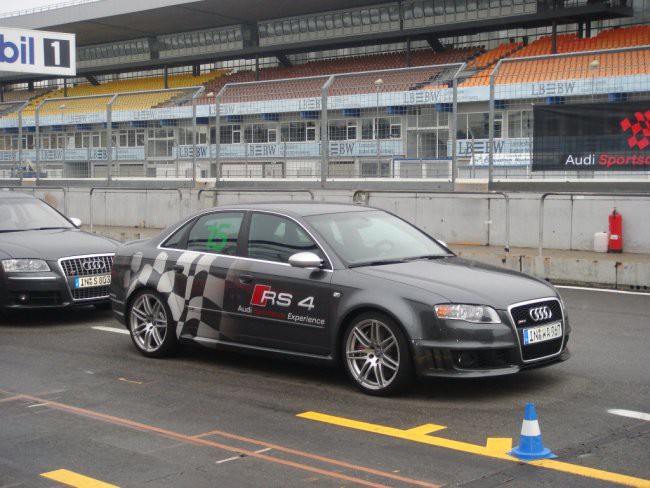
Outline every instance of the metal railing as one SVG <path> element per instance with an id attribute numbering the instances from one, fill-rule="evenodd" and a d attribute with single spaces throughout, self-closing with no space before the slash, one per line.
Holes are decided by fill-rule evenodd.
<path id="1" fill-rule="evenodd" d="M 39 13 L 66 7 L 75 6 L 91 3 L 95 3 L 104 0 L 72 0 L 53 4 L 40 6 L 29 9 L 25 9 L 14 11 L 6 12 L 0 14 L 0 18 L 8 18 L 12 17 L 32 14 Z"/>
<path id="2" fill-rule="evenodd" d="M 144 192 L 145 198 L 146 198 L 149 192 L 177 192 L 179 196 L 179 214 L 178 218 L 181 219 L 183 216 L 182 201 L 183 203 L 183 194 L 181 188 L 148 188 L 144 187 L 138 188 L 124 188 L 110 186 L 106 187 L 92 187 L 89 192 L 90 232 L 93 232 L 94 228 L 94 209 L 92 196 L 96 190 L 104 191 L 105 193 Z M 146 208 L 146 202 L 145 204 L 145 210 Z"/>
<path id="3" fill-rule="evenodd" d="M 200 203 L 202 194 L 207 193 L 213 193 L 213 199 L 212 206 L 218 206 L 218 195 L 223 193 L 236 194 L 238 195 L 242 193 L 275 193 L 282 194 L 305 193 L 309 195 L 311 201 L 314 201 L 314 193 L 308 189 L 228 189 L 207 188 L 201 189 L 197 192 L 197 202 Z"/>
<path id="4" fill-rule="evenodd" d="M 219 92 L 206 94 L 204 86 L 76 97 L 45 98 L 35 109 L 33 119 L 24 115 L 33 109 L 27 106 L 16 113 L 16 119 L 0 118 L 0 127 L 18 131 L 20 164 L 30 160 L 49 171 L 47 178 L 104 178 L 109 181 L 121 178 L 204 181 L 236 183 L 241 180 L 313 182 L 323 187 L 334 181 L 385 180 L 401 185 L 433 181 L 452 189 L 460 178 L 494 187 L 494 182 L 541 182 L 572 181 L 583 184 L 599 181 L 650 182 L 650 170 L 539 170 L 534 167 L 534 108 L 548 103 L 581 104 L 586 101 L 606 103 L 611 94 L 637 101 L 650 101 L 650 65 L 646 65 L 650 45 L 626 48 L 501 59 L 494 68 L 477 72 L 490 80 L 481 85 L 465 63 L 457 63 L 250 82 L 209 85 Z M 142 109 L 124 109 L 122 102 L 128 98 L 162 93 L 167 95 L 182 94 L 160 106 L 153 103 Z M 0 154 L 0 172 L 15 162 L 15 155 L 8 130 Z M 106 99 L 100 112 L 78 111 L 78 103 L 89 98 Z M 535 67 L 528 78 L 514 76 L 515 67 Z M 36 134 L 34 145 L 24 149 L 23 138 L 32 141 L 31 127 Z M 638 60 L 620 67 L 626 56 Z"/>
<path id="5" fill-rule="evenodd" d="M 414 190 L 412 193 L 416 199 L 418 194 L 423 194 L 439 196 L 457 196 L 461 195 L 481 197 L 485 197 L 489 200 L 491 196 L 498 196 L 503 197 L 505 204 L 505 237 L 504 252 L 510 252 L 510 198 L 507 193 L 499 191 L 480 192 L 450 191 L 428 191 Z M 371 194 L 393 194 L 404 193 L 404 190 L 357 190 L 353 196 L 353 202 L 368 205 L 370 200 Z"/>

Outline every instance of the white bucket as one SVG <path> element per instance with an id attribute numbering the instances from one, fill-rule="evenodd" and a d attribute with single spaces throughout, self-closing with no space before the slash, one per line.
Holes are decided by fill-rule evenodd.
<path id="1" fill-rule="evenodd" d="M 596 232 L 594 235 L 594 252 L 607 252 L 608 248 L 608 232 Z"/>

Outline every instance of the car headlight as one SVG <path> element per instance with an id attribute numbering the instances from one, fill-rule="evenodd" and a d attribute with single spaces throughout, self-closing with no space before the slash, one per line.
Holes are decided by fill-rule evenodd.
<path id="1" fill-rule="evenodd" d="M 50 268 L 46 261 L 39 259 L 7 259 L 2 261 L 2 265 L 5 272 L 37 272 L 50 271 Z"/>
<path id="2" fill-rule="evenodd" d="M 462 320 L 474 323 L 501 323 L 500 317 L 492 307 L 480 305 L 456 304 L 441 304 L 434 307 L 436 315 L 440 319 L 449 319 Z"/>

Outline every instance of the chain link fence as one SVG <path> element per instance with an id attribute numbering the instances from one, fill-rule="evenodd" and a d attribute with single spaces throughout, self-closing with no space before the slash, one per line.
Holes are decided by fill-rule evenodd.
<path id="1" fill-rule="evenodd" d="M 650 46 L 577 52 L 554 55 L 533 55 L 513 44 L 502 59 L 479 69 L 463 62 L 407 68 L 330 74 L 338 69 L 335 61 L 316 72 L 307 65 L 291 68 L 297 77 L 251 81 L 252 74 L 224 76 L 199 86 L 72 97 L 46 98 L 0 104 L 0 178 L 132 180 L 243 181 L 283 181 L 312 182 L 378 180 L 396 182 L 464 182 L 488 184 L 505 181 L 648 181 L 650 170 Z M 261 77 L 274 78 L 273 67 L 258 72 Z"/>

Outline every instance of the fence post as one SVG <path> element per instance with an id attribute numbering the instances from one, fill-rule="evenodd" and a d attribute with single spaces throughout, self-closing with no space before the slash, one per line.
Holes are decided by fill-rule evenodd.
<path id="1" fill-rule="evenodd" d="M 200 86 L 195 92 L 192 96 L 192 127 L 193 135 L 192 142 L 193 146 L 192 177 L 193 186 L 196 186 L 196 168 L 197 164 L 196 145 L 197 118 L 196 107 L 196 100 L 199 95 L 204 91 L 204 87 Z"/>
<path id="2" fill-rule="evenodd" d="M 221 176 L 220 161 L 220 112 L 221 100 L 229 86 L 229 84 L 225 84 L 220 90 L 215 97 L 215 186 L 218 186 L 218 183 Z"/>
<path id="3" fill-rule="evenodd" d="M 321 133 L 320 137 L 321 141 L 321 179 L 320 177 L 321 187 L 325 186 L 327 180 L 329 164 L 329 139 L 328 116 L 328 95 L 330 86 L 332 85 L 335 79 L 335 75 L 331 75 L 324 84 L 321 90 Z"/>
<path id="4" fill-rule="evenodd" d="M 23 140 L 22 142 L 23 134 L 23 111 L 30 101 L 25 101 L 20 107 L 18 111 L 18 160 L 19 168 L 22 164 L 23 158 Z M 22 179 L 22 173 L 23 172 L 19 171 L 21 181 Z"/>

